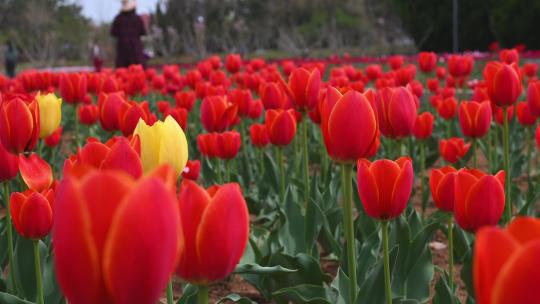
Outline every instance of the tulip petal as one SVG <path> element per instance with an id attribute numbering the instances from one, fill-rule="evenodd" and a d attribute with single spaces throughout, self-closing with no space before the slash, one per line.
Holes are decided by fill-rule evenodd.
<path id="1" fill-rule="evenodd" d="M 540 255 L 540 241 L 534 241 L 524 246 L 514 253 L 510 259 L 504 264 L 497 277 L 496 281 L 493 285 L 492 294 L 492 303 L 496 304 L 517 303 L 537 303 L 540 296 L 540 289 L 536 287 L 540 279 L 540 263 L 537 262 Z"/>
<path id="2" fill-rule="evenodd" d="M 50 204 L 44 196 L 37 192 L 33 192 L 27 199 L 25 203 L 21 206 L 19 214 L 19 222 L 22 229 L 19 231 L 23 237 L 37 239 L 45 237 L 49 232 L 52 225 L 52 216 L 53 216 Z"/>
<path id="3" fill-rule="evenodd" d="M 198 255 L 197 257 L 196 244 L 197 232 L 204 213 L 210 202 L 211 198 L 205 189 L 193 182 L 188 180 L 184 180 L 181 187 L 178 200 L 181 213 L 181 222 L 183 234 L 184 244 L 180 251 L 179 260 L 178 275 L 186 280 L 189 280 L 190 282 L 204 280 L 201 276 Z"/>
<path id="4" fill-rule="evenodd" d="M 476 238 L 473 261 L 473 270 L 474 286 L 478 303 L 481 304 L 487 304 L 492 303 L 491 296 L 496 279 L 502 267 L 518 246 L 517 242 L 508 234 L 496 227 L 486 227 L 479 230 Z"/>
<path id="5" fill-rule="evenodd" d="M 403 164 L 399 174 L 396 179 L 394 185 L 392 192 L 392 196 L 389 216 L 392 218 L 399 216 L 405 208 L 409 200 L 412 190 L 413 183 L 414 179 L 414 176 L 411 159 L 407 159 L 407 161 Z M 407 158 L 401 158 L 396 161 L 396 163 L 400 161 Z"/>
<path id="6" fill-rule="evenodd" d="M 537 241 L 540 240 L 540 220 L 535 218 L 527 217 L 517 217 L 508 225 L 507 230 L 517 241 L 523 245 L 533 241 Z"/>
<path id="7" fill-rule="evenodd" d="M 168 115 L 163 124 L 159 153 L 159 163 L 166 163 L 172 166 L 178 176 L 180 175 L 187 162 L 188 156 L 188 146 L 185 134 L 174 118 Z"/>
<path id="8" fill-rule="evenodd" d="M 501 217 L 504 210 L 505 201 L 504 188 L 494 176 L 486 175 L 478 180 L 470 189 L 466 199 L 465 212 L 470 219 L 472 226 L 470 227 L 473 231 L 481 226 L 488 225 L 496 225 Z"/>
<path id="9" fill-rule="evenodd" d="M 143 121 L 145 120 L 140 119 L 135 129 L 134 134 L 139 136 L 141 143 L 141 158 L 143 166 L 144 172 L 146 173 L 155 168 L 159 163 L 159 159 L 161 144 L 161 138 L 162 134 L 163 122 L 157 121 L 153 126 L 149 126 Z"/>
<path id="10" fill-rule="evenodd" d="M 22 153 L 19 157 L 19 168 L 22 178 L 28 187 L 34 191 L 41 192 L 45 190 L 50 187 L 53 181 L 53 174 L 50 165 L 37 154 L 33 153 L 27 159 Z"/>
<path id="11" fill-rule="evenodd" d="M 103 286 L 101 274 L 100 258 L 93 239 L 91 223 L 86 204 L 73 179 L 68 177 L 61 182 L 57 193 L 55 216 L 55 220 L 53 228 L 55 270 L 59 284 L 64 294 L 70 303 L 92 304 L 97 303 L 106 303 L 106 296 L 103 292 Z"/>
<path id="12" fill-rule="evenodd" d="M 142 176 L 142 164 L 138 154 L 130 145 L 126 138 L 121 138 L 111 147 L 109 152 L 101 164 L 101 169 L 114 169 L 121 170 L 128 173 L 134 178 L 138 178 Z"/>
<path id="13" fill-rule="evenodd" d="M 216 193 L 213 197 L 210 203 L 204 212 L 197 234 L 196 245 L 201 271 L 205 278 L 210 282 L 220 280 L 232 272 L 238 263 L 246 247 L 249 235 L 249 216 L 246 203 L 242 195 L 240 188 L 238 184 L 224 184 Z M 227 253 L 225 254 L 215 254 L 219 252 Z"/>
<path id="14" fill-rule="evenodd" d="M 141 181 L 119 206 L 113 218 L 104 250 L 103 270 L 105 283 L 115 303 L 155 303 L 166 285 L 174 269 L 178 253 L 180 234 L 180 224 L 178 207 L 172 194 L 158 178 L 150 177 Z"/>

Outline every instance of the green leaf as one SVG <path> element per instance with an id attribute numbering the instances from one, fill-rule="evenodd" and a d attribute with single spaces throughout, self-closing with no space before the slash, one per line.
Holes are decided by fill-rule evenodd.
<path id="1" fill-rule="evenodd" d="M 239 264 L 234 271 L 234 273 L 239 274 L 253 274 L 262 275 L 275 274 L 292 273 L 298 271 L 295 269 L 290 269 L 283 267 L 279 265 L 270 267 L 264 267 L 257 264 Z"/>
<path id="2" fill-rule="evenodd" d="M 326 291 L 322 286 L 306 284 L 302 284 L 296 286 L 283 288 L 272 293 L 273 296 L 279 301 L 283 301 L 297 303 L 327 304 L 330 304 Z"/>
<path id="3" fill-rule="evenodd" d="M 7 293 L 1 292 L 0 293 L 0 303 L 5 304 L 33 304 L 33 302 L 30 302 L 19 298 L 13 295 Z"/>
<path id="4" fill-rule="evenodd" d="M 227 296 L 220 299 L 216 304 L 231 302 L 243 304 L 257 304 L 257 302 L 255 302 L 248 298 L 239 296 L 238 294 L 231 294 Z"/>
<path id="5" fill-rule="evenodd" d="M 20 237 L 15 245 L 14 254 L 14 270 L 17 287 L 20 289 L 20 294 L 26 299 L 36 299 L 36 279 L 34 262 L 33 241 L 31 240 Z M 41 262 L 41 266 L 45 264 L 45 258 L 47 254 L 47 249 L 43 242 L 40 241 L 39 246 Z"/>
<path id="6" fill-rule="evenodd" d="M 454 294 L 450 288 L 448 282 L 448 274 L 445 272 L 443 272 L 435 286 L 435 294 L 433 300 L 433 304 L 455 304 L 459 303 L 459 301 Z"/>
<path id="7" fill-rule="evenodd" d="M 190 284 L 186 284 L 183 289 L 183 292 L 181 297 L 180 298 L 177 302 L 177 304 L 197 304 L 197 299 L 198 287 L 194 285 Z"/>
<path id="8" fill-rule="evenodd" d="M 383 303 L 385 299 L 384 282 L 384 277 L 383 258 L 381 257 L 374 265 L 368 274 L 367 273 L 366 279 L 361 286 L 359 294 L 356 303 Z M 397 259 L 398 251 L 398 247 L 393 247 L 389 253 L 390 257 L 390 262 L 391 274 Z"/>

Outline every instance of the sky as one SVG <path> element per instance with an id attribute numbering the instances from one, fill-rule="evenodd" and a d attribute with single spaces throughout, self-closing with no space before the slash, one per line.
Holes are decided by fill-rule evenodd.
<path id="1" fill-rule="evenodd" d="M 83 14 L 91 19 L 96 23 L 111 22 L 120 9 L 121 4 L 121 0 L 71 0 L 74 2 L 82 6 L 83 8 Z M 156 4 L 160 0 L 137 0 L 137 12 L 140 14 L 150 12 L 155 10 Z"/>

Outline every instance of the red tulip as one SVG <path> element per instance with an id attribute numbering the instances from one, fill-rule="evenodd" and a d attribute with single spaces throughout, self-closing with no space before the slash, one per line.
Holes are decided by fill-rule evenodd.
<path id="1" fill-rule="evenodd" d="M 366 158 L 375 155 L 379 146 L 380 142 L 377 116 L 371 104 L 365 96 L 356 91 L 350 91 L 343 95 L 334 87 L 329 87 L 326 94 L 326 98 L 320 103 L 321 123 L 321 128 L 326 148 L 330 157 L 336 161 L 342 163 L 354 163 L 360 158 Z"/>
<path id="2" fill-rule="evenodd" d="M 265 124 L 269 135 L 270 141 L 273 145 L 286 146 L 292 142 L 296 133 L 296 122 L 295 113 L 293 109 L 287 110 L 270 110 L 266 111 L 265 120 Z"/>
<path id="3" fill-rule="evenodd" d="M 414 136 L 418 139 L 426 139 L 430 137 L 431 137 L 433 129 L 434 120 L 434 116 L 429 112 L 423 112 L 416 117 L 416 120 L 413 128 L 413 132 Z"/>
<path id="4" fill-rule="evenodd" d="M 233 123 L 236 120 L 238 108 L 238 105 L 228 102 L 226 97 L 222 96 L 211 96 L 204 98 L 201 107 L 201 121 L 205 129 L 209 132 L 221 132 L 227 130 Z"/>
<path id="5" fill-rule="evenodd" d="M 495 176 L 487 174 L 477 169 L 460 169 L 457 173 L 455 179 L 455 194 L 454 213 L 456 221 L 462 229 L 473 232 L 484 226 L 497 224 L 504 210 L 505 202 L 504 185 L 505 173 L 501 170 Z"/>
<path id="6" fill-rule="evenodd" d="M 182 177 L 186 179 L 194 180 L 194 181 L 198 179 L 199 177 L 201 168 L 201 164 L 199 160 L 188 160 L 184 169 L 182 173 Z"/>
<path id="7" fill-rule="evenodd" d="M 400 138 L 410 136 L 412 133 L 417 114 L 417 106 L 411 92 L 402 86 L 397 88 L 384 88 L 379 91 L 375 102 L 377 110 L 380 131 L 384 136 L 392 138 Z"/>
<path id="8" fill-rule="evenodd" d="M 504 111 L 502 107 L 495 107 L 494 109 L 495 115 L 494 113 L 496 123 L 502 126 L 504 123 L 504 114 L 502 113 L 506 113 L 507 119 L 509 123 L 512 119 L 514 115 L 514 106 L 510 106 L 506 108 L 506 111 Z"/>
<path id="9" fill-rule="evenodd" d="M 239 185 L 234 183 L 218 186 L 209 191 L 186 179 L 182 184 L 178 198 L 184 243 L 181 247 L 177 275 L 184 280 L 193 284 L 202 285 L 221 280 L 230 274 L 238 263 L 246 247 L 249 235 L 249 217 L 248 210 Z"/>
<path id="10" fill-rule="evenodd" d="M 132 134 L 137 124 L 141 119 L 147 123 L 148 125 L 152 125 L 155 120 L 156 119 L 152 119 L 148 102 L 145 101 L 140 103 L 134 101 L 130 101 L 121 104 L 121 106 L 118 111 L 118 123 L 121 131 L 124 136 L 128 136 Z"/>
<path id="11" fill-rule="evenodd" d="M 40 132 L 39 109 L 38 102 L 34 99 L 32 102 L 28 103 L 17 97 L 12 99 L 0 101 L 0 143 L 9 151 L 16 154 L 34 149 L 37 143 Z"/>
<path id="12" fill-rule="evenodd" d="M 196 96 L 195 92 L 191 91 L 184 91 L 182 92 L 177 92 L 174 96 L 177 108 L 178 107 L 184 108 L 188 111 L 191 111 L 194 105 L 196 100 Z"/>
<path id="13" fill-rule="evenodd" d="M 401 68 L 404 63 L 404 57 L 400 55 L 393 55 L 395 56 L 390 56 L 388 59 L 388 64 L 391 68 L 392 70 L 396 70 L 400 68 Z"/>
<path id="14" fill-rule="evenodd" d="M 232 130 L 234 131 L 229 131 L 221 133 L 218 133 L 217 140 L 218 155 L 217 155 L 220 159 L 229 160 L 234 159 L 238 153 L 240 149 L 241 145 L 241 137 L 239 132 Z"/>
<path id="15" fill-rule="evenodd" d="M 86 96 L 87 92 L 87 80 L 85 74 L 76 73 L 64 74 L 64 73 L 60 75 L 59 88 L 60 94 L 65 102 L 72 104 L 79 103 L 83 102 Z"/>
<path id="16" fill-rule="evenodd" d="M 407 205 L 412 189 L 414 176 L 412 162 L 408 157 L 402 157 L 395 161 L 384 159 L 377 160 L 372 163 L 365 159 L 360 159 L 357 164 L 358 168 L 357 176 L 358 184 L 358 192 L 363 206 L 366 212 L 370 217 L 382 220 L 390 220 L 400 215 Z"/>
<path id="17" fill-rule="evenodd" d="M 134 178 L 138 178 L 142 176 L 143 169 L 139 154 L 140 148 L 133 147 L 125 137 L 117 137 L 105 144 L 101 143 L 96 140 L 91 140 L 75 154 L 65 161 L 63 171 L 65 175 L 73 175 L 80 176 L 85 175 L 95 169 L 123 171 Z M 137 141 L 133 145 L 138 146 Z"/>
<path id="18" fill-rule="evenodd" d="M 451 55 L 448 59 L 448 70 L 451 75 L 455 78 L 465 77 L 471 74 L 473 67 L 474 63 L 474 59 L 470 56 L 466 55 Z"/>
<path id="19" fill-rule="evenodd" d="M 28 190 L 24 192 L 15 192 L 11 194 L 10 203 L 10 211 L 13 223 L 18 233 L 25 238 L 36 239 L 44 238 L 49 232 L 53 223 L 53 218 L 54 192 L 51 188 L 40 193 L 32 190 Z"/>
<path id="20" fill-rule="evenodd" d="M 456 114 L 457 105 L 457 101 L 455 98 L 452 97 L 441 100 L 437 107 L 437 111 L 440 116 L 444 119 L 446 120 L 450 120 L 454 118 Z"/>
<path id="21" fill-rule="evenodd" d="M 56 147 L 60 142 L 62 135 L 63 129 L 64 128 L 60 127 L 58 128 L 57 128 L 55 132 L 54 132 L 49 136 L 44 139 L 45 144 L 49 147 Z"/>
<path id="22" fill-rule="evenodd" d="M 443 67 L 437 67 L 436 70 L 436 77 L 440 80 L 444 80 L 446 76 L 447 72 L 447 70 Z"/>
<path id="23" fill-rule="evenodd" d="M 117 93 L 113 93 L 107 94 L 103 93 L 99 95 L 98 100 L 99 119 L 102 127 L 105 131 L 114 131 L 120 129 L 119 115 L 122 108 L 127 102 L 125 98 L 123 93 L 119 92 Z"/>
<path id="24" fill-rule="evenodd" d="M 511 64 L 514 63 L 519 64 L 519 52 L 515 49 L 504 49 L 499 52 L 499 60 L 507 64 Z"/>
<path id="25" fill-rule="evenodd" d="M 536 303 L 540 295 L 540 291 L 536 287 L 536 283 L 540 278 L 540 270 L 537 261 L 540 251 L 540 221 L 534 218 L 522 217 L 516 217 L 504 230 L 497 227 L 486 227 L 479 230 L 476 237 L 473 260 L 473 281 L 477 303 L 482 304 L 527 303 Z"/>
<path id="26" fill-rule="evenodd" d="M 261 101 L 262 100 L 256 99 L 258 100 L 254 100 L 250 108 L 250 110 L 248 114 L 249 118 L 253 119 L 257 119 L 261 117 L 263 109 L 263 105 Z"/>
<path id="27" fill-rule="evenodd" d="M 188 115 L 188 111 L 184 108 L 171 108 L 173 109 L 169 109 L 162 114 L 165 119 L 168 115 L 169 116 L 173 117 L 175 121 L 179 124 L 181 128 L 185 131 L 187 130 Z"/>
<path id="28" fill-rule="evenodd" d="M 449 139 L 441 139 L 439 143 L 439 152 L 442 158 L 446 161 L 451 163 L 455 163 L 466 155 L 470 147 L 470 143 L 466 144 L 462 138 L 454 137 Z"/>
<path id="29" fill-rule="evenodd" d="M 540 115 L 540 81 L 532 81 L 534 82 L 529 82 L 527 92 L 527 100 L 529 107 L 529 108 L 533 115 L 538 116 Z"/>
<path id="30" fill-rule="evenodd" d="M 437 61 L 437 56 L 435 53 L 431 52 L 420 52 L 418 55 L 418 64 L 421 71 L 425 73 L 429 73 L 431 72 L 435 69 Z"/>
<path id="31" fill-rule="evenodd" d="M 242 117 L 248 116 L 250 112 L 253 102 L 251 92 L 250 90 L 236 89 L 229 91 L 228 96 L 228 100 L 237 105 L 238 109 L 238 114 Z"/>
<path id="32" fill-rule="evenodd" d="M 455 190 L 455 179 L 457 170 L 451 166 L 447 166 L 439 169 L 432 169 L 429 182 L 432 196 L 434 202 L 437 208 L 443 211 L 448 212 L 454 212 Z"/>
<path id="33" fill-rule="evenodd" d="M 515 103 L 521 94 L 522 89 L 522 85 L 518 68 L 515 63 L 510 65 L 498 62 L 489 62 L 483 70 L 483 74 L 487 87 L 487 92 L 490 98 L 491 102 L 498 106 L 509 106 Z"/>
<path id="34" fill-rule="evenodd" d="M 395 71 L 395 78 L 394 76 L 395 81 L 398 86 L 405 86 L 414 79 L 414 78 L 416 74 L 416 68 L 414 65 L 410 64 L 406 66 L 399 69 Z"/>
<path id="35" fill-rule="evenodd" d="M 371 64 L 373 65 L 368 65 L 365 70 L 367 76 L 370 81 L 373 81 L 381 77 L 383 73 L 383 70 L 381 66 L 377 64 Z"/>
<path id="36" fill-rule="evenodd" d="M 165 182 L 159 175 L 176 176 L 170 167 L 163 167 L 161 171 L 137 181 L 120 171 L 94 171 L 80 179 L 73 176 L 66 177 L 58 187 L 55 205 L 55 221 L 52 233 L 55 271 L 59 284 L 69 303 L 156 303 L 174 271 L 177 262 L 179 249 L 185 243 L 181 231 L 178 207 L 173 194 L 170 181 Z"/>
<path id="37" fill-rule="evenodd" d="M 519 123 L 523 126 L 531 126 L 535 125 L 538 116 L 532 114 L 532 111 L 530 111 L 529 104 L 525 102 L 520 102 L 518 103 L 517 104 L 517 118 Z"/>
<path id="38" fill-rule="evenodd" d="M 262 148 L 268 145 L 270 141 L 268 132 L 266 128 L 265 124 L 252 124 L 250 127 L 250 135 L 252 142 L 255 147 Z"/>
<path id="39" fill-rule="evenodd" d="M 229 54 L 228 56 L 227 54 L 225 65 L 226 69 L 231 73 L 235 73 L 239 71 L 242 64 L 242 60 L 240 55 L 236 54 Z"/>
<path id="40" fill-rule="evenodd" d="M 286 102 L 286 98 L 283 93 L 279 86 L 275 83 L 270 82 L 268 83 L 263 83 L 259 89 L 259 93 L 260 97 L 265 109 L 279 109 L 283 108 Z"/>
<path id="41" fill-rule="evenodd" d="M 199 151 L 203 156 L 210 158 L 218 157 L 218 153 L 217 140 L 218 133 L 208 133 L 206 134 L 199 134 L 197 137 L 197 143 Z"/>
<path id="42" fill-rule="evenodd" d="M 321 83 L 321 76 L 318 69 L 313 69 L 311 72 L 303 68 L 298 68 L 293 70 L 289 78 L 288 88 L 290 89 L 295 107 L 300 111 L 311 109 L 316 106 Z"/>
<path id="43" fill-rule="evenodd" d="M 19 168 L 22 178 L 28 187 L 32 190 L 37 192 L 41 192 L 47 190 L 52 185 L 53 181 L 53 173 L 51 168 L 49 164 L 45 161 L 36 153 L 32 153 L 29 157 L 25 157 L 22 153 L 19 157 Z"/>
<path id="44" fill-rule="evenodd" d="M 8 181 L 16 177 L 19 171 L 18 163 L 18 159 L 17 155 L 11 153 L 5 149 L 0 142 L 0 182 Z"/>
<path id="45" fill-rule="evenodd" d="M 78 117 L 81 124 L 90 126 L 96 123 L 99 117 L 99 110 L 97 106 L 93 104 L 89 104 L 87 105 L 82 105 L 78 107 Z"/>
<path id="46" fill-rule="evenodd" d="M 429 78 L 431 79 L 427 79 L 426 83 L 427 83 L 428 90 L 433 94 L 435 94 L 438 92 L 439 88 L 439 80 L 436 78 Z"/>
<path id="47" fill-rule="evenodd" d="M 538 70 L 538 64 L 534 63 L 525 63 L 522 68 L 523 74 L 527 76 L 529 78 L 534 78 L 537 76 Z"/>
<path id="48" fill-rule="evenodd" d="M 459 122 L 463 135 L 470 138 L 480 138 L 486 135 L 489 130 L 492 118 L 492 112 L 491 107 L 489 102 L 480 102 L 470 101 L 468 102 L 461 102 L 459 107 L 458 116 Z"/>
<path id="49" fill-rule="evenodd" d="M 535 131 L 535 137 L 536 143 L 538 148 L 540 149 L 540 125 L 538 125 Z"/>

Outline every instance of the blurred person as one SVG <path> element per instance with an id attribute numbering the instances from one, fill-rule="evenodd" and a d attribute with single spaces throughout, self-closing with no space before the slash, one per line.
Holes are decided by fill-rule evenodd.
<path id="1" fill-rule="evenodd" d="M 7 75 L 12 79 L 15 75 L 17 59 L 18 59 L 18 53 L 16 49 L 10 40 L 8 40 L 6 44 L 6 48 L 4 54 L 5 66 Z"/>
<path id="2" fill-rule="evenodd" d="M 94 42 L 91 49 L 91 57 L 95 72 L 100 72 L 103 66 L 103 61 L 102 50 L 98 42 L 94 40 Z"/>
<path id="3" fill-rule="evenodd" d="M 115 18 L 111 30 L 111 35 L 117 39 L 117 44 L 115 67 L 126 67 L 133 64 L 144 64 L 143 44 L 142 46 L 141 36 L 146 35 L 146 29 L 142 20 L 136 13 L 136 8 L 137 4 L 135 0 L 122 0 L 122 5 L 120 13 Z"/>

